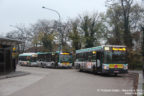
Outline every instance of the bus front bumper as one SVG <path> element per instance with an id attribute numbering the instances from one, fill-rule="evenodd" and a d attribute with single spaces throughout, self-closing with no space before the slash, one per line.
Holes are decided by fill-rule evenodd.
<path id="1" fill-rule="evenodd" d="M 69 64 L 65 63 L 58 63 L 58 67 L 63 67 L 67 68 L 68 67 L 72 67 L 72 63 L 67 63 Z"/>
<path id="2" fill-rule="evenodd" d="M 124 74 L 128 73 L 128 70 L 122 69 L 112 69 L 104 70 L 103 68 L 102 73 L 106 73 L 115 74 L 115 73 L 120 74 Z"/>

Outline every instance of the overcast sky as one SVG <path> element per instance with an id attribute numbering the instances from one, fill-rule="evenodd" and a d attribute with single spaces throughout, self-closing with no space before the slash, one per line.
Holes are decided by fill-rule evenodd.
<path id="1" fill-rule="evenodd" d="M 38 21 L 36 20 L 43 19 L 51 20 L 53 19 L 57 20 L 58 18 L 57 14 L 53 12 L 48 10 L 42 9 L 42 6 L 45 6 L 49 8 L 57 10 L 61 15 L 62 19 L 63 20 L 65 21 L 69 19 L 70 18 L 74 18 L 80 14 L 84 13 L 85 12 L 101 12 L 105 11 L 105 0 L 0 0 L 0 35 L 4 35 L 8 32 L 15 29 L 16 28 L 9 26 L 11 25 L 16 26 L 14 25 L 24 24 L 27 26 L 31 24 L 33 24 Z"/>
<path id="2" fill-rule="evenodd" d="M 103 12 L 106 10 L 105 3 L 106 0 L 0 0 L 0 35 L 4 35 L 8 32 L 15 29 L 14 27 L 10 26 L 11 25 L 15 26 L 18 25 L 23 24 L 27 26 L 28 26 L 35 23 L 40 19 L 54 20 L 58 20 L 58 18 L 57 14 L 51 11 L 44 9 L 42 9 L 42 6 L 45 6 L 49 8 L 57 10 L 61 15 L 63 21 L 65 21 L 69 19 L 70 18 L 74 18 L 78 16 L 80 14 L 82 14 L 86 12 L 92 13 L 95 12 Z"/>

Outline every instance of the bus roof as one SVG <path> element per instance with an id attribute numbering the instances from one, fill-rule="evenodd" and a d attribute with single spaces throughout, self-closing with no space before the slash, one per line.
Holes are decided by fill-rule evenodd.
<path id="1" fill-rule="evenodd" d="M 36 53 L 21 53 L 23 54 L 19 54 L 19 56 L 29 56 L 36 55 Z"/>
<path id="2" fill-rule="evenodd" d="M 54 52 L 38 52 L 35 54 L 39 54 L 37 55 L 42 54 L 50 54 Z"/>
<path id="3" fill-rule="evenodd" d="M 100 46 L 89 48 L 82 49 L 76 50 L 76 53 L 81 53 L 85 52 L 98 51 L 103 50 L 104 47 L 127 47 L 123 45 L 103 45 L 101 46 Z"/>
<path id="4" fill-rule="evenodd" d="M 97 51 L 102 49 L 103 47 L 102 46 L 98 46 L 98 47 L 87 48 L 78 50 L 76 50 L 76 53 L 80 53 L 93 51 Z"/>

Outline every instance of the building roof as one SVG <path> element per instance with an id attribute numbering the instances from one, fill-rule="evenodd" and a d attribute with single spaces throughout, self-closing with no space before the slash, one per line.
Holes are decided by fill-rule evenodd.
<path id="1" fill-rule="evenodd" d="M 3 45 L 7 45 L 11 46 L 19 44 L 23 43 L 22 42 L 22 41 L 8 38 L 4 37 L 1 37 L 0 35 L 0 44 Z"/>

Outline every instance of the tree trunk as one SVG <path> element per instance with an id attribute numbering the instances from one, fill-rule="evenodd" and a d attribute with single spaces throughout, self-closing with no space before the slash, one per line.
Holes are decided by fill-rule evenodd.
<path id="1" fill-rule="evenodd" d="M 124 42 L 126 46 L 130 49 L 132 49 L 132 44 L 133 46 L 132 41 L 132 37 L 130 32 L 130 28 L 129 25 L 130 27 L 129 22 L 129 17 L 131 6 L 131 2 L 130 4 L 131 1 L 130 0 L 126 1 L 128 0 L 124 1 L 126 0 L 121 0 L 121 4 L 123 11 L 124 27 L 124 37 L 123 35 L 124 39 Z M 125 6 L 125 4 L 126 4 L 126 5 Z"/>

